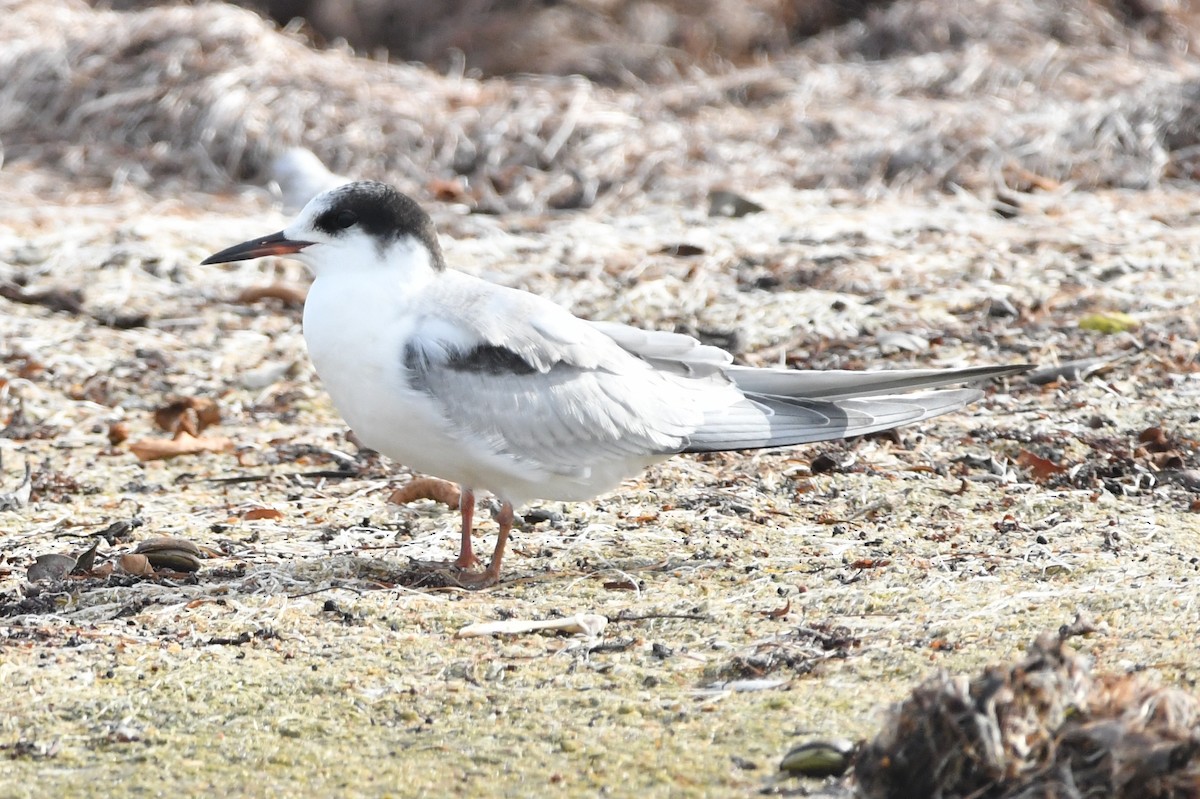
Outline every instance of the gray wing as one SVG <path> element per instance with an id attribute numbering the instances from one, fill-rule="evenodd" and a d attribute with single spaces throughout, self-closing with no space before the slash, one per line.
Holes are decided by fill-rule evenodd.
<path id="1" fill-rule="evenodd" d="M 589 468 L 606 462 L 635 460 L 682 451 L 691 432 L 703 421 L 703 411 L 693 395 L 699 394 L 699 381 L 682 382 L 619 346 L 614 339 L 555 304 L 534 295 L 489 284 L 459 273 L 447 273 L 404 354 L 411 386 L 436 400 L 448 425 L 459 435 L 487 446 L 492 452 L 519 460 L 528 471 L 543 469 L 552 474 L 586 478 Z M 737 393 L 727 379 L 716 375 L 718 392 Z"/>
<path id="2" fill-rule="evenodd" d="M 532 468 L 543 469 L 555 475 L 586 477 L 591 467 L 607 462 L 645 459 L 650 456 L 679 452 L 702 419 L 696 405 L 677 396 L 684 391 L 649 368 L 632 368 L 617 372 L 606 369 L 583 367 L 563 360 L 538 368 L 504 345 L 481 344 L 470 349 L 435 353 L 411 351 L 406 354 L 411 386 L 435 398 L 448 422 L 461 434 L 487 446 L 494 453 L 511 456 Z"/>
<path id="3" fill-rule="evenodd" d="M 681 334 L 646 331 L 615 323 L 587 323 L 547 300 L 455 274 L 439 303 L 447 307 L 472 307 L 477 311 L 467 318 L 461 312 L 434 318 L 428 335 L 417 334 L 405 355 L 413 386 L 433 396 L 450 424 L 496 451 L 562 475 L 582 474 L 593 464 L 685 452 L 761 448 L 843 438 L 896 427 L 956 410 L 983 396 L 977 388 L 893 394 L 1017 373 L 1027 366 L 863 372 L 774 370 L 732 366 L 730 353 Z"/>

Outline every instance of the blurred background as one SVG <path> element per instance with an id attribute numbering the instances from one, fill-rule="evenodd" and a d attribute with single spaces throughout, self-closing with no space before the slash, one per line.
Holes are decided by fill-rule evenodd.
<path id="1" fill-rule="evenodd" d="M 887 22 L 881 16 L 894 0 L 442 0 L 254 0 L 234 3 L 257 11 L 284 26 L 301 20 L 303 31 L 325 46 L 341 39 L 361 54 L 385 54 L 394 61 L 421 61 L 441 71 L 463 66 L 484 76 L 530 73 L 563 75 L 578 74 L 603 82 L 670 79 L 690 67 L 714 68 L 724 63 L 744 64 L 786 52 L 792 45 L 833 28 L 857 22 L 872 28 L 875 34 L 858 40 L 857 53 L 865 59 L 881 59 L 904 53 L 958 47 L 982 35 L 994 16 L 978 13 L 978 4 L 946 0 L 896 4 L 908 8 Z M 1096 0 L 1081 4 L 1051 0 L 1017 3 L 1035 14 L 1052 17 L 1077 8 L 1093 16 L 1096 23 L 1112 28 L 1114 45 L 1120 37 L 1118 27 L 1129 27 L 1183 53 L 1193 45 L 1197 18 L 1188 0 Z M 1048 33 L 1070 44 L 1084 33 L 1064 26 Z M 120 9 L 144 8 L 156 2 L 120 1 L 95 4 Z M 992 31 L 1017 39 L 1036 30 Z"/>

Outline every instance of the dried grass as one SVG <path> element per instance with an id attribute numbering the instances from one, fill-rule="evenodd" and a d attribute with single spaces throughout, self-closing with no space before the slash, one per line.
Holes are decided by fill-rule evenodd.
<path id="1" fill-rule="evenodd" d="M 1036 640 L 1025 659 L 1008 667 L 992 667 L 973 679 L 940 673 L 925 680 L 894 710 L 880 735 L 862 750 L 854 767 L 860 795 L 868 799 L 901 799 L 936 796 L 1002 799 L 1105 796 L 1113 799 L 1195 797 L 1200 787 L 1200 699 L 1181 690 L 1163 688 L 1141 676 L 1093 676 L 1086 660 L 1064 643 L 1064 637 L 1046 633 Z"/>
<path id="2" fill-rule="evenodd" d="M 881 184 L 945 190 L 960 186 L 986 194 L 1002 186 L 1025 191 L 1065 181 L 1084 187 L 1144 187 L 1195 172 L 1200 112 L 1200 68 L 1091 3 L 1002 3 L 986 0 L 951 7 L 933 0 L 899 3 L 806 43 L 770 64 L 696 74 L 675 85 L 603 89 L 583 79 L 544 77 L 478 80 L 359 59 L 346 50 L 312 51 L 297 34 L 281 33 L 250 12 L 219 4 L 126 11 L 95 10 L 73 0 L 8 0 L 0 6 L 0 39 L 12 43 L 0 55 L 0 138 L 10 164 L 49 166 L 67 180 L 103 186 L 130 183 L 159 192 L 227 189 L 232 181 L 264 181 L 269 161 L 289 146 L 307 145 L 338 173 L 391 179 L 412 192 L 436 179 L 463 181 L 467 203 L 486 211 L 528 211 L 661 200 L 698 205 L 707 187 L 729 183 L 745 190 L 774 185 L 864 187 Z"/>

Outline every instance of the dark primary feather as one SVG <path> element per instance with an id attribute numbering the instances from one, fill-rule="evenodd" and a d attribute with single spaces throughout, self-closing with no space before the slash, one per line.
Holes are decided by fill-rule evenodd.
<path id="1" fill-rule="evenodd" d="M 1030 367 L 1026 365 L 1011 365 L 937 369 L 913 369 L 866 371 L 829 370 L 824 371 L 769 369 L 735 366 L 726 367 L 725 371 L 738 387 L 748 393 L 816 399 L 856 398 L 950 385 L 1012 375 L 1027 371 Z"/>

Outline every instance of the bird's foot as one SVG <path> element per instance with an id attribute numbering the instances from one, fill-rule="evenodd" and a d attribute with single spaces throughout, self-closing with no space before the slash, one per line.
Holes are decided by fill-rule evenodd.
<path id="1" fill-rule="evenodd" d="M 456 575 L 456 579 L 462 587 L 472 590 L 478 590 L 496 585 L 499 581 L 499 569 L 493 570 L 490 566 L 482 571 L 463 571 Z"/>
<path id="2" fill-rule="evenodd" d="M 490 568 L 481 568 L 485 564 L 476 556 L 472 554 L 465 558 L 461 555 L 453 560 L 413 560 L 412 564 L 416 569 L 437 576 L 437 581 L 444 585 L 455 585 L 473 590 L 489 587 L 498 583 L 499 572 Z"/>

